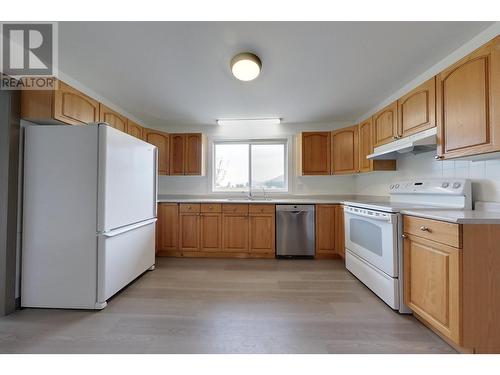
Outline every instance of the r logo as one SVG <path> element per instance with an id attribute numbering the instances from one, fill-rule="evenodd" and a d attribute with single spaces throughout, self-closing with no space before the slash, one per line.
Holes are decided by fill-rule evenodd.
<path id="1" fill-rule="evenodd" d="M 50 23 L 2 23 L 2 65 L 0 70 L 5 74 L 11 76 L 49 76 L 54 75 L 54 61 L 55 57 L 54 34 L 54 24 Z"/>

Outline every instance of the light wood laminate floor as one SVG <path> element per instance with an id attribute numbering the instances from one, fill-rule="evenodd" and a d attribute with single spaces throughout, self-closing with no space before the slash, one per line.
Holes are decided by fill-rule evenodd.
<path id="1" fill-rule="evenodd" d="M 25 309 L 0 319 L 0 353 L 454 353 L 453 349 L 412 317 L 395 313 L 346 270 L 342 262 L 334 260 L 278 260 L 157 258 L 157 270 L 145 274 L 112 299 L 105 310 L 99 312 L 74 310 Z"/>

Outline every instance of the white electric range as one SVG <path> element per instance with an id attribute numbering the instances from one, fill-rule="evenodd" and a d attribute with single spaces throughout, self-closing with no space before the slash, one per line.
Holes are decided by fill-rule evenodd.
<path id="1" fill-rule="evenodd" d="M 407 313 L 411 312 L 403 302 L 403 263 L 402 218 L 400 212 L 406 209 L 416 210 L 421 209 L 455 209 L 459 210 L 472 209 L 471 181 L 466 179 L 434 179 L 432 180 L 416 180 L 394 183 L 389 186 L 390 198 L 385 200 L 363 201 L 359 202 L 353 201 L 344 201 L 345 239 L 345 248 L 346 266 L 348 270 L 368 287 L 392 308 L 402 313 Z"/>

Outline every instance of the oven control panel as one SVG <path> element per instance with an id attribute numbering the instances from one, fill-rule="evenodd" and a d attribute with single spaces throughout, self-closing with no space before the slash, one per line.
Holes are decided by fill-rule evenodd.
<path id="1" fill-rule="evenodd" d="M 461 179 L 452 178 L 448 179 L 417 180 L 396 182 L 389 185 L 389 190 L 390 194 L 432 194 L 455 195 L 465 195 L 470 191 L 471 187 L 470 180 L 466 179 Z"/>

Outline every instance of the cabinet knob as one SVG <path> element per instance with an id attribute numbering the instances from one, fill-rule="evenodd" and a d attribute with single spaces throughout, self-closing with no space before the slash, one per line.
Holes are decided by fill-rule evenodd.
<path id="1" fill-rule="evenodd" d="M 441 155 L 437 155 L 434 157 L 436 160 L 440 160 L 443 159 L 443 156 Z"/>
<path id="2" fill-rule="evenodd" d="M 425 226 L 421 226 L 420 229 L 421 231 L 425 231 L 430 232 L 430 229 L 429 228 Z"/>
<path id="3" fill-rule="evenodd" d="M 402 234 L 401 237 L 403 238 L 407 238 L 407 235 L 406 234 Z"/>

